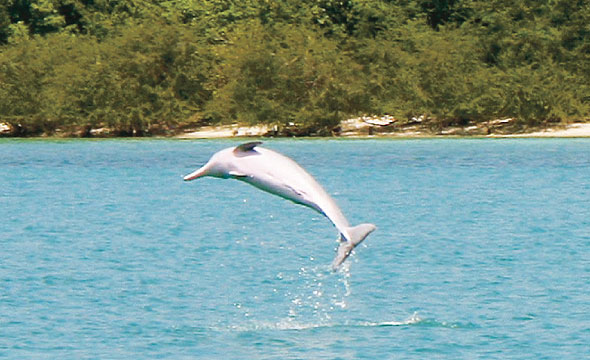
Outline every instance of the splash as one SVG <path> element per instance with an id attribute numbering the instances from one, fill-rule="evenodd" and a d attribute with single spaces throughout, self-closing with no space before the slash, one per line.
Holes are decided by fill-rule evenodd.
<path id="1" fill-rule="evenodd" d="M 343 264 L 338 272 L 334 273 L 329 266 L 301 267 L 295 276 L 299 285 L 296 290 L 287 292 L 284 296 L 288 302 L 288 312 L 285 317 L 274 320 L 259 320 L 252 318 L 238 324 L 233 324 L 228 327 L 230 331 L 265 331 L 274 330 L 285 331 L 292 330 L 296 331 L 316 329 L 325 329 L 345 327 L 377 327 L 422 325 L 433 326 L 445 326 L 446 323 L 422 318 L 415 312 L 405 320 L 374 321 L 350 320 L 352 298 L 354 292 L 352 286 L 350 266 L 350 262 Z M 282 273 L 278 273 L 277 278 L 283 280 L 286 276 Z"/>
<path id="2" fill-rule="evenodd" d="M 298 285 L 283 294 L 287 312 L 275 319 L 258 319 L 247 313 L 244 319 L 237 323 L 233 323 L 219 330 L 243 332 L 255 331 L 297 331 L 352 327 L 405 327 L 409 326 L 459 328 L 466 327 L 459 323 L 452 323 L 421 317 L 417 311 L 402 320 L 351 320 L 351 314 L 355 313 L 354 289 L 350 267 L 351 262 L 345 262 L 336 273 L 328 266 L 323 265 L 317 266 L 301 267 L 296 273 L 286 274 L 280 273 L 275 276 L 278 280 L 291 282 Z"/>
<path id="3" fill-rule="evenodd" d="M 300 319 L 313 319 L 315 323 L 322 325 L 329 323 L 340 312 L 348 308 L 348 298 L 351 294 L 350 276 L 350 264 L 344 264 L 341 269 L 335 274 L 328 266 L 303 267 L 298 271 L 298 276 L 302 283 L 297 292 L 290 292 L 285 295 L 289 299 L 290 303 L 288 314 L 289 319 L 296 322 Z"/>

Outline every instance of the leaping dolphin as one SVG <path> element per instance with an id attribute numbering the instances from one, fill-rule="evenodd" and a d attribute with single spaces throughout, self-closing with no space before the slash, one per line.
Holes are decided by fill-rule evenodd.
<path id="1" fill-rule="evenodd" d="M 263 142 L 250 142 L 238 146 L 225 149 L 214 154 L 204 166 L 184 177 L 185 182 L 204 176 L 209 176 L 226 179 L 231 178 L 243 181 L 260 189 L 311 208 L 327 217 L 334 225 L 340 233 L 340 242 L 336 256 L 332 263 L 332 269 L 336 270 L 350 254 L 352 250 L 377 228 L 372 224 L 363 224 L 351 227 L 340 209 L 335 202 L 322 187 L 312 176 L 293 160 L 276 152 L 259 146 Z"/>

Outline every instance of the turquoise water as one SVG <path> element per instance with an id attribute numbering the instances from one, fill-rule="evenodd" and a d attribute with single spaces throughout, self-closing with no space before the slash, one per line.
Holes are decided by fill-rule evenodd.
<path id="1" fill-rule="evenodd" d="M 213 152 L 237 143 L 232 141 L 107 140 L 99 141 L 0 141 L 0 358 L 13 359 L 216 359 L 582 359 L 590 355 L 590 140 L 521 139 L 517 140 L 332 140 L 267 140 L 265 146 L 287 154 L 306 167 L 333 196 L 352 223 L 373 222 L 378 226 L 339 273 L 329 271 L 338 235 L 330 223 L 315 212 L 236 181 L 207 178 L 185 183 L 181 177 L 205 162 Z"/>

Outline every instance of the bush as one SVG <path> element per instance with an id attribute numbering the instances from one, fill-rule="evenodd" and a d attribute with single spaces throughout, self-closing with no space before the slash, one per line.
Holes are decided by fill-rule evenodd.
<path id="1" fill-rule="evenodd" d="M 58 126 L 67 132 L 87 134 L 91 128 L 107 126 L 120 135 L 142 135 L 150 133 L 159 128 L 170 128 L 200 109 L 210 96 L 205 87 L 206 80 L 207 52 L 193 40 L 193 34 L 184 27 L 175 27 L 155 22 L 154 23 L 130 24 L 123 28 L 119 36 L 110 38 L 103 42 L 98 42 L 94 37 L 62 33 L 38 37 L 9 48 L 0 55 L 0 120 L 7 122 L 21 135 L 45 133 L 53 133 Z"/>
<path id="2" fill-rule="evenodd" d="M 288 126 L 304 128 L 306 133 L 322 132 L 326 133 L 336 126 L 343 115 L 358 110 L 364 103 L 357 71 L 360 67 L 338 49 L 336 45 L 313 31 L 300 27 L 288 25 L 268 28 L 257 21 L 253 21 L 229 34 L 229 41 L 218 49 L 220 62 L 216 70 L 211 87 L 216 89 L 212 99 L 205 108 L 205 115 L 215 122 L 229 123 L 238 122 L 253 124 L 260 123 L 275 125 L 280 128 Z"/>

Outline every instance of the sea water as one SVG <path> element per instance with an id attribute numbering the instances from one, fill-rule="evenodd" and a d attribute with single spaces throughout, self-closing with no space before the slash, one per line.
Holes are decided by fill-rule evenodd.
<path id="1" fill-rule="evenodd" d="M 271 195 L 239 181 L 208 178 L 183 183 L 182 177 L 206 162 L 213 153 L 241 141 L 107 140 L 94 141 L 0 140 L 0 358 L 9 359 L 471 359 L 581 359 L 590 357 L 590 140 L 579 139 L 444 140 L 266 140 L 264 145 L 292 157 L 316 177 L 341 207 L 352 224 L 371 222 L 379 226 L 337 273 L 329 269 L 335 253 L 337 233 L 329 221 L 312 210 Z"/>

